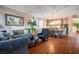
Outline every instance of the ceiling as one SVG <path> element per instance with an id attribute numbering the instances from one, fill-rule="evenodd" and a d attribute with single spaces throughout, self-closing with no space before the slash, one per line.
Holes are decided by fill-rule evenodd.
<path id="1" fill-rule="evenodd" d="M 44 18 L 47 17 L 53 17 L 62 16 L 75 15 L 79 15 L 79 6 L 77 5 L 3 5 L 6 7 L 19 11 L 24 13 L 29 14 L 33 16 Z"/>

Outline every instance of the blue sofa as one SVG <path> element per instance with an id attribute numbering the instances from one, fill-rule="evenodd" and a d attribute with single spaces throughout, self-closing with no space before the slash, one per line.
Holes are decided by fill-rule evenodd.
<path id="1" fill-rule="evenodd" d="M 18 33 L 15 35 L 11 36 L 11 38 L 0 41 L 0 54 L 24 54 L 29 53 L 27 49 L 28 47 L 28 43 L 29 37 L 26 35 L 22 34 L 22 31 L 21 33 L 22 30 L 14 30 Z M 0 37 L 0 39 L 1 39 L 1 38 Z"/>
<path id="2" fill-rule="evenodd" d="M 27 39 L 29 38 L 23 37 L 19 37 L 21 38 L 11 39 L 4 41 L 0 41 L 0 51 L 1 55 L 3 52 L 4 54 L 11 53 L 15 53 L 13 54 L 18 53 L 16 54 L 22 53 L 20 54 L 28 53 L 27 46 L 28 48 L 28 40 Z"/>
<path id="3" fill-rule="evenodd" d="M 12 31 L 16 34 L 13 36 L 11 37 L 13 38 L 20 37 L 24 37 L 22 36 L 27 37 L 29 38 L 28 41 L 28 48 L 30 48 L 36 45 L 36 39 L 34 39 L 34 36 L 32 34 L 30 29 L 24 29 L 28 31 L 29 32 L 24 34 L 24 30 L 14 30 Z"/>

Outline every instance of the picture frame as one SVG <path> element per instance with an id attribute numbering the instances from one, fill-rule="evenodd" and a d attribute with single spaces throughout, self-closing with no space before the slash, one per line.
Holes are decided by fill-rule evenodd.
<path id="1" fill-rule="evenodd" d="M 9 26 L 23 26 L 24 24 L 24 18 L 22 17 L 17 16 L 8 14 L 5 14 L 6 25 Z"/>

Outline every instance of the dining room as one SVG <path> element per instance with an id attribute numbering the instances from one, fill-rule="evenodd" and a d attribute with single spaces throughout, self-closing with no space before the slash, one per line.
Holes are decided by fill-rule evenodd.
<path id="1" fill-rule="evenodd" d="M 49 30 L 49 36 L 52 37 L 61 37 L 69 35 L 68 34 L 68 18 L 59 18 L 57 19 L 49 19 L 46 21 L 46 25 Z"/>

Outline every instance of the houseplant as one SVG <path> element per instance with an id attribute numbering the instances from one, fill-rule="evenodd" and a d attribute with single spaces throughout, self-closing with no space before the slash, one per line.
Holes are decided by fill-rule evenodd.
<path id="1" fill-rule="evenodd" d="M 33 32 L 37 31 L 36 30 L 37 24 L 34 18 L 32 18 L 28 20 L 28 26 L 32 31 Z"/>

